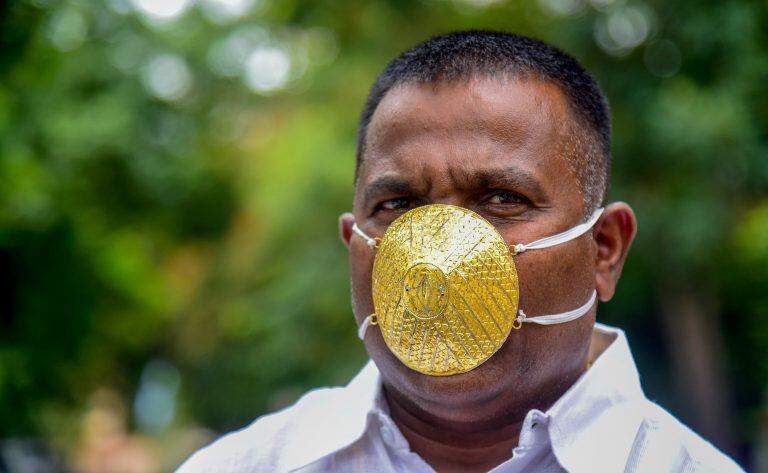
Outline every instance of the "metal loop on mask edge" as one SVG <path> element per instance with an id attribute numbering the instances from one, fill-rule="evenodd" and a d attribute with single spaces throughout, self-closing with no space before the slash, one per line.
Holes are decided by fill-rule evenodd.
<path id="1" fill-rule="evenodd" d="M 358 336 L 360 340 L 364 340 L 366 332 L 369 326 L 378 325 L 378 321 L 377 317 L 375 313 L 373 313 L 366 317 L 361 324 L 358 330 Z"/>
<path id="2" fill-rule="evenodd" d="M 352 227 L 352 231 L 359 236 L 364 239 L 369 247 L 373 249 L 377 249 L 381 243 L 381 238 L 377 237 L 370 237 L 358 227 L 357 223 L 355 222 Z"/>
<path id="3" fill-rule="evenodd" d="M 522 310 L 518 310 L 518 315 L 513 321 L 511 327 L 516 330 L 518 330 L 521 328 L 526 316 Z"/>

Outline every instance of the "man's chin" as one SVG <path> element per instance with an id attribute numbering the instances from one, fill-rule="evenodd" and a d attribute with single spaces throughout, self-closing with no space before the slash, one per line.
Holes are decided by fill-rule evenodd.
<path id="1" fill-rule="evenodd" d="M 449 409 L 466 408 L 474 405 L 481 404 L 497 396 L 505 389 L 510 382 L 513 374 L 503 370 L 501 366 L 492 358 L 474 369 L 467 372 L 445 376 L 436 376 L 423 374 L 408 367 L 397 359 L 392 353 L 385 349 L 373 357 L 381 373 L 384 384 L 390 390 L 395 390 L 412 402 L 421 406 L 436 405 Z"/>

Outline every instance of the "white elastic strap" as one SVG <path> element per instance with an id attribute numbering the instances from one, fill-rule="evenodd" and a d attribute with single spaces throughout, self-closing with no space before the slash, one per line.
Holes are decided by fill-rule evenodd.
<path id="1" fill-rule="evenodd" d="M 597 208 L 589 220 L 570 229 L 564 232 L 537 240 L 528 244 L 517 244 L 513 246 L 514 251 L 518 254 L 527 250 L 548 248 L 571 240 L 580 236 L 593 227 L 603 212 L 605 208 Z"/>
<path id="2" fill-rule="evenodd" d="M 520 312 L 520 318 L 522 322 L 534 323 L 542 325 L 549 325 L 568 322 L 576 319 L 587 313 L 595 303 L 597 294 L 596 289 L 592 294 L 587 303 L 582 306 L 570 311 L 558 314 L 547 315 L 531 317 L 527 317 L 522 310 Z"/>
<path id="3" fill-rule="evenodd" d="M 359 236 L 365 240 L 369 247 L 373 248 L 375 247 L 377 243 L 375 239 L 369 236 L 358 227 L 356 222 L 354 222 L 352 227 L 352 231 Z"/>
<path id="4" fill-rule="evenodd" d="M 520 316 L 521 322 L 534 323 L 542 325 L 550 325 L 572 321 L 586 314 L 592 307 L 596 301 L 597 293 L 594 289 L 589 299 L 583 306 L 570 311 L 562 313 L 532 317 L 527 317 L 524 312 L 520 310 Z M 368 328 L 371 324 L 372 319 L 372 315 L 368 315 L 362 322 L 358 330 L 358 337 L 363 341 Z"/>
<path id="5" fill-rule="evenodd" d="M 358 330 L 358 337 L 362 340 L 364 340 L 365 334 L 367 329 L 371 324 L 372 319 L 372 315 L 368 315 L 363 321 Z"/>

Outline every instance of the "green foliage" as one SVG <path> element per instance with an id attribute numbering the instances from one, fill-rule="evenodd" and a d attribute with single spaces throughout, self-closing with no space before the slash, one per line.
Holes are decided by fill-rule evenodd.
<path id="1" fill-rule="evenodd" d="M 118 390 L 129 404 L 138 388 L 141 369 L 152 359 L 167 360 L 182 373 L 178 422 L 224 429 L 242 425 L 260 414 L 289 403 L 309 387 L 345 382 L 362 364 L 366 355 L 357 341 L 349 303 L 346 254 L 337 237 L 337 216 L 351 205 L 356 121 L 370 83 L 393 55 L 431 35 L 457 29 L 490 28 L 529 34 L 553 42 L 576 56 L 596 75 L 611 99 L 615 119 L 613 198 L 629 201 L 639 214 L 640 232 L 615 301 L 601 309 L 601 319 L 627 326 L 651 395 L 674 402 L 658 325 L 663 292 L 687 286 L 717 298 L 742 446 L 749 444 L 768 381 L 768 368 L 756 353 L 768 353 L 768 211 L 768 94 L 768 19 L 761 3 L 726 1 L 702 7 L 700 2 L 542 0 L 538 2 L 469 1 L 255 1 L 249 13 L 227 19 L 202 0 L 174 19 L 154 20 L 138 7 L 153 2 L 106 1 L 0 3 L 0 257 L 4 292 L 0 308 L 0 434 L 59 436 L 61 412 L 79 413 L 94 390 L 105 386 Z"/>

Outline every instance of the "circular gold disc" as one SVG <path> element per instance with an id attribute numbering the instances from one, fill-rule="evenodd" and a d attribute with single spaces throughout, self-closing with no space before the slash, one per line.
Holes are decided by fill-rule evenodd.
<path id="1" fill-rule="evenodd" d="M 508 336 L 518 309 L 518 279 L 516 269 L 507 245 L 501 236 L 489 222 L 470 210 L 450 205 L 427 205 L 412 210 L 402 215 L 389 226 L 377 251 L 373 271 L 373 299 L 380 329 L 386 343 L 395 356 L 412 369 L 428 375 L 450 375 L 469 371 L 490 358 L 501 346 Z"/>

